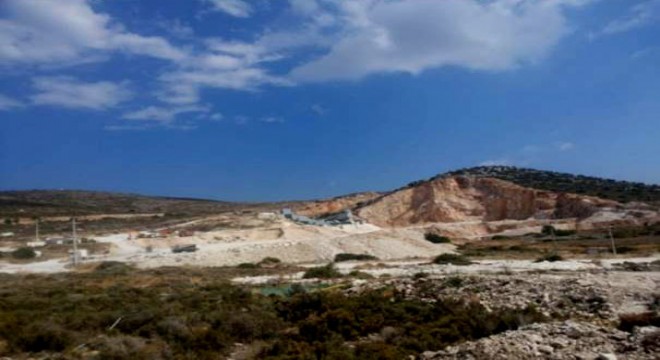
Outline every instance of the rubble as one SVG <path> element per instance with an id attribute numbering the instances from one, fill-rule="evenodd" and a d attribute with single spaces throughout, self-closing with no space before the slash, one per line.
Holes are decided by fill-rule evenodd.
<path id="1" fill-rule="evenodd" d="M 435 352 L 427 351 L 420 356 L 421 360 L 444 359 L 513 359 L 600 360 L 629 359 L 647 360 L 658 359 L 659 354 L 645 340 L 648 336 L 659 333 L 659 328 L 647 329 L 645 334 L 639 335 L 631 334 L 615 329 L 597 326 L 589 323 L 568 320 L 559 322 L 530 324 L 514 331 L 510 331 L 478 340 L 464 343 L 454 346 L 450 346 L 441 351 Z"/>

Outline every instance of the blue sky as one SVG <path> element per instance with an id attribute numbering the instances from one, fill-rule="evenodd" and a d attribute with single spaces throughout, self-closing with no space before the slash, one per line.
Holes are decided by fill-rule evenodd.
<path id="1" fill-rule="evenodd" d="M 364 190 L 386 190 L 448 170 L 485 164 L 507 164 L 660 184 L 660 0 L 251 0 L 0 0 L 0 189 L 57 188 L 103 190 L 252 201 L 317 198 Z"/>

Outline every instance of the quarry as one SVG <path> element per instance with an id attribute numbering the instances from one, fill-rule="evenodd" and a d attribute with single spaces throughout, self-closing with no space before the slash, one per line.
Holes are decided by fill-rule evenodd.
<path id="1" fill-rule="evenodd" d="M 342 301 L 366 301 L 374 296 L 404 306 L 437 307 L 432 317 L 454 308 L 476 313 L 458 321 L 476 321 L 469 332 L 450 334 L 440 318 L 415 329 L 385 321 L 374 328 L 363 328 L 365 319 L 347 334 L 341 327 L 327 329 L 345 352 L 330 358 L 368 354 L 377 358 L 462 359 L 657 359 L 660 330 L 660 214 L 656 205 L 642 202 L 622 202 L 588 195 L 531 188 L 497 178 L 458 175 L 439 177 L 388 192 L 363 193 L 316 201 L 253 205 L 186 215 L 164 213 L 67 216 L 59 215 L 11 220 L 4 229 L 0 270 L 6 280 L 2 294 L 15 294 L 17 281 L 38 282 L 97 282 L 116 287 L 125 278 L 121 291 L 152 291 L 165 283 L 206 292 L 209 285 L 247 290 L 252 301 L 296 302 L 308 297 L 337 306 L 350 317 L 340 321 L 352 323 L 365 307 L 346 311 Z M 66 333 L 70 342 L 60 348 L 42 344 L 41 355 L 50 356 L 54 348 L 68 358 L 96 358 L 111 350 L 123 356 L 147 356 L 168 358 L 167 353 L 185 354 L 164 335 L 139 335 L 134 325 L 119 331 L 100 331 L 96 341 L 78 343 L 79 333 Z M 295 357 L 313 351 L 332 354 L 326 343 L 305 350 L 309 343 L 301 333 L 285 341 L 278 332 L 281 326 L 303 327 L 292 318 L 277 316 L 272 335 L 250 332 L 248 337 L 235 328 L 220 352 L 196 352 L 197 356 L 237 359 L 266 358 L 283 352 Z M 119 326 L 144 310 L 115 309 L 104 326 Z M 11 338 L 0 342 L 0 355 L 33 351 Z M 206 321 L 185 316 L 179 326 L 194 328 L 199 320 L 210 334 L 215 328 Z M 409 338 L 422 328 L 439 335 L 427 339 L 424 334 L 414 346 Z M 13 255 L 28 247 L 35 255 L 19 258 Z M 68 332 L 68 324 L 58 323 L 46 327 Z M 157 351 L 149 347 L 145 339 L 158 342 Z"/>

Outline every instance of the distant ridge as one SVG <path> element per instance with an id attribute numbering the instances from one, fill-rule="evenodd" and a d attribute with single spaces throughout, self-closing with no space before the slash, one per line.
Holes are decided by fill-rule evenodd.
<path id="1" fill-rule="evenodd" d="M 437 175 L 427 180 L 422 180 L 409 183 L 406 187 L 411 187 L 424 182 L 451 176 L 467 176 L 485 178 L 494 178 L 511 182 L 521 186 L 561 193 L 572 193 L 597 197 L 625 203 L 635 201 L 660 204 L 660 185 L 616 180 L 566 173 L 509 166 L 480 166 L 461 169 Z"/>
<path id="2" fill-rule="evenodd" d="M 328 199 L 321 199 L 314 201 L 295 201 L 264 203 L 247 203 L 160 196 L 149 196 L 134 194 L 76 190 L 46 190 L 0 191 L 0 216 L 20 216 L 25 213 L 34 216 L 50 216 L 76 214 L 142 213 L 205 214 L 241 210 L 274 210 L 284 207 L 293 207 L 305 214 L 316 215 L 351 208 L 363 208 L 399 190 L 410 188 L 439 179 L 456 176 L 480 178 L 492 178 L 507 181 L 523 187 L 560 193 L 570 193 L 592 196 L 624 203 L 631 202 L 643 202 L 654 205 L 660 205 L 660 185 L 643 184 L 638 182 L 620 181 L 580 175 L 508 166 L 480 166 L 443 173 L 426 180 L 414 181 L 396 190 L 385 192 L 369 192 L 349 194 Z"/>

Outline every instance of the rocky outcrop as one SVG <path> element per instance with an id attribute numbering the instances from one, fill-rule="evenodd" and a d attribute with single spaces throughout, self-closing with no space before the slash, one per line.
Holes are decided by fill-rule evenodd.
<path id="1" fill-rule="evenodd" d="M 615 201 L 588 196 L 566 193 L 557 193 L 520 186 L 500 179 L 469 176 L 448 176 L 414 184 L 410 186 L 373 199 L 358 207 L 354 212 L 365 220 L 380 226 L 401 226 L 457 223 L 476 225 L 508 220 L 526 221 L 535 220 L 544 221 L 548 220 L 573 219 L 580 222 L 585 221 L 584 226 L 591 227 L 601 225 L 633 226 L 649 222 L 657 212 L 647 205 L 641 204 L 637 206 L 621 204 Z"/>
<path id="2" fill-rule="evenodd" d="M 593 197 L 562 193 L 557 196 L 554 213 L 554 218 L 572 218 L 574 217 L 582 219 L 587 218 L 595 214 L 600 208 L 620 208 L 622 205 L 614 201 L 601 199 Z"/>
<path id="3" fill-rule="evenodd" d="M 550 192 L 523 187 L 499 179 L 456 176 L 441 178 L 423 183 L 388 194 L 358 209 L 357 214 L 368 221 L 383 226 L 403 226 L 439 222 L 496 221 L 509 219 L 520 220 L 532 218 L 550 218 L 555 210 L 557 195 Z"/>

